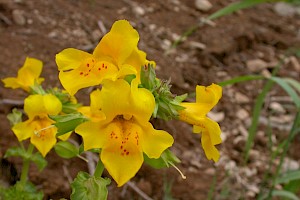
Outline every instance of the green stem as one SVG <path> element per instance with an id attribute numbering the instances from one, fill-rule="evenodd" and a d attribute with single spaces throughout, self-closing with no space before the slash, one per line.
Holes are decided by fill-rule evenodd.
<path id="1" fill-rule="evenodd" d="M 298 132 L 298 127 L 300 123 L 300 111 L 297 111 L 296 117 L 295 117 L 292 128 L 287 139 L 284 147 L 283 152 L 280 158 L 280 162 L 276 169 L 275 175 L 273 176 L 272 185 L 269 191 L 267 199 L 270 199 L 272 195 L 272 193 L 275 187 L 275 183 L 277 178 L 278 177 L 282 167 L 283 161 L 284 163 L 284 158 L 286 157 L 289 147 L 294 138 Z"/>
<path id="2" fill-rule="evenodd" d="M 101 177 L 104 170 L 104 166 L 101 160 L 99 160 L 96 167 L 94 174 L 95 177 Z"/>
<path id="3" fill-rule="evenodd" d="M 30 161 L 30 157 L 31 157 L 34 147 L 31 143 L 30 143 L 27 150 L 27 155 L 28 155 L 27 157 L 23 159 L 23 163 L 21 175 L 20 182 L 21 185 L 24 186 L 28 178 L 28 173 L 31 159 Z"/>

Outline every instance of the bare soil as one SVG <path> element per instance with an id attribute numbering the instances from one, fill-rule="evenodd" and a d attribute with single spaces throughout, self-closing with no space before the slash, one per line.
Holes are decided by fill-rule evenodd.
<path id="1" fill-rule="evenodd" d="M 55 54 L 66 48 L 71 47 L 91 51 L 116 20 L 127 18 L 140 34 L 139 48 L 147 52 L 148 59 L 156 61 L 158 78 L 171 79 L 173 93 L 180 94 L 194 91 L 196 85 L 208 85 L 226 80 L 240 75 L 257 74 L 267 75 L 291 47 L 300 47 L 300 15 L 282 16 L 274 11 L 274 4 L 264 4 L 226 16 L 214 21 L 214 26 L 205 25 L 200 28 L 169 54 L 164 54 L 170 46 L 182 33 L 208 15 L 234 1 L 230 0 L 211 0 L 213 7 L 207 13 L 197 10 L 193 0 L 168 0 L 164 1 L 138 0 L 124 0 L 112 1 L 90 0 L 86 1 L 72 0 L 55 0 L 49 1 L 27 0 L 0 0 L 0 79 L 15 76 L 27 56 L 37 58 L 45 62 L 42 77 L 46 77 L 45 87 L 60 87 L 55 59 Z M 211 117 L 218 121 L 222 130 L 223 143 L 217 147 L 221 152 L 221 160 L 216 164 L 206 159 L 200 144 L 200 136 L 192 133 L 192 127 L 183 123 L 174 121 L 166 122 L 158 120 L 154 122 L 156 128 L 164 129 L 173 135 L 176 141 L 172 149 L 183 162 L 178 166 L 188 178 L 184 181 L 174 168 L 156 170 L 145 165 L 131 181 L 153 199 L 162 199 L 168 192 L 163 188 L 166 183 L 171 184 L 171 194 L 175 199 L 190 200 L 206 199 L 214 179 L 216 177 L 214 199 L 255 199 L 270 156 L 267 146 L 266 121 L 262 119 L 254 147 L 250 154 L 250 163 L 243 167 L 242 157 L 254 101 L 263 86 L 264 81 L 253 81 L 225 87 L 221 101 L 213 111 Z M 47 156 L 48 166 L 40 173 L 34 165 L 31 166 L 30 179 L 45 195 L 45 199 L 69 198 L 71 191 L 69 183 L 79 171 L 88 171 L 86 163 L 78 158 L 67 160 L 60 159 L 52 150 Z M 274 101 L 283 107 L 285 111 L 273 114 L 273 137 L 275 144 L 286 136 L 293 119 L 294 109 L 289 98 L 278 86 L 267 97 L 262 116 L 266 119 L 272 110 L 270 106 Z M 19 90 L 7 89 L 0 83 L 0 159 L 8 147 L 19 145 L 13 134 L 6 116 L 13 107 L 22 107 L 14 103 L 10 103 L 5 100 L 23 100 L 27 94 Z M 118 189 L 113 181 L 109 189 L 109 200 L 142 198 L 128 185 Z M 279 76 L 290 77 L 300 81 L 300 71 L 297 67 L 298 58 L 288 57 L 279 72 Z M 294 142 L 289 153 L 290 161 L 299 165 L 300 138 L 298 136 Z M 249 61 L 257 59 L 268 64 L 264 69 L 255 70 L 249 66 Z M 87 90 L 81 90 L 77 95 L 78 99 L 87 104 L 89 99 Z M 21 170 L 21 160 L 11 158 L 7 160 L 15 167 L 19 175 Z M 2 179 L 16 180 L 18 176 L 4 177 L 2 168 Z M 75 140 L 79 140 L 78 136 L 73 136 Z M 289 169 L 290 165 L 284 166 Z"/>

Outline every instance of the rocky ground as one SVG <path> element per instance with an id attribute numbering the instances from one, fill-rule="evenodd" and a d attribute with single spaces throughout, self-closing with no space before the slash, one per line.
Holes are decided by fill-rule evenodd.
<path id="1" fill-rule="evenodd" d="M 46 78 L 45 87 L 60 87 L 57 68 L 54 60 L 55 54 L 68 47 L 76 48 L 91 52 L 102 36 L 108 31 L 116 19 L 128 19 L 140 34 L 139 48 L 147 52 L 148 59 L 156 61 L 158 76 L 163 79 L 171 79 L 173 92 L 179 94 L 193 92 L 197 84 L 208 85 L 226 80 L 240 75 L 259 74 L 269 76 L 272 69 L 284 58 L 284 62 L 278 74 L 282 77 L 289 77 L 300 81 L 300 68 L 299 59 L 294 56 L 283 57 L 291 47 L 300 47 L 300 12 L 298 7 L 280 3 L 259 5 L 218 19 L 197 29 L 194 33 L 175 49 L 169 51 L 172 43 L 184 32 L 203 18 L 235 0 L 210 0 L 210 2 L 201 0 L 168 0 L 164 1 L 136 0 L 103 1 L 99 0 L 80 1 L 76 0 L 56 0 L 50 1 L 26 0 L 0 0 L 0 79 L 15 75 L 27 56 L 34 57 L 44 61 L 44 69 L 42 76 Z M 254 102 L 265 81 L 252 81 L 229 86 L 223 88 L 223 96 L 219 104 L 209 115 L 221 125 L 223 142 L 219 147 L 221 154 L 221 160 L 215 164 L 206 159 L 201 148 L 199 135 L 193 134 L 190 126 L 180 122 L 155 121 L 155 126 L 166 130 L 173 135 L 176 141 L 172 150 L 182 161 L 179 167 L 188 178 L 184 181 L 174 168 L 155 170 L 145 165 L 130 183 L 121 188 L 117 188 L 114 182 L 109 187 L 109 199 L 142 199 L 137 189 L 141 190 L 148 196 L 154 199 L 161 199 L 169 193 L 176 199 L 197 200 L 206 198 L 215 176 L 217 181 L 213 199 L 255 199 L 270 157 L 270 153 L 267 147 L 267 129 L 269 125 L 272 129 L 272 139 L 275 145 L 285 138 L 291 125 L 295 111 L 291 100 L 279 87 L 275 87 L 268 95 L 265 102 L 254 147 L 250 153 L 250 162 L 243 166 L 243 151 L 248 134 Z M 44 171 L 38 172 L 35 166 L 31 166 L 30 178 L 45 194 L 45 199 L 69 198 L 71 190 L 69 184 L 80 170 L 88 170 L 87 164 L 79 159 L 61 160 L 52 151 L 47 157 L 49 163 Z M 23 91 L 6 89 L 0 83 L 0 157 L 2 157 L 6 149 L 17 144 L 17 140 L 11 131 L 6 116 L 14 106 L 21 107 L 20 103 L 26 95 Z M 300 137 L 294 141 L 283 169 L 299 169 Z M 88 90 L 81 90 L 76 97 L 85 103 L 89 103 Z M 8 159 L 20 173 L 21 161 L 17 159 Z M 164 189 L 166 184 L 171 184 L 171 191 Z M 78 139 L 75 135 L 74 140 Z"/>

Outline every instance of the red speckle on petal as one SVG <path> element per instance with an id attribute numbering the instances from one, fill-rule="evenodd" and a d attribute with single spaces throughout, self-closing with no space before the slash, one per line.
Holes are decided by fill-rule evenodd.
<path id="1" fill-rule="evenodd" d="M 126 155 L 129 155 L 129 152 L 126 152 Z"/>
<path id="2" fill-rule="evenodd" d="M 83 75 L 83 72 L 80 72 L 80 75 Z"/>
<path id="3" fill-rule="evenodd" d="M 88 62 L 86 66 L 89 67 L 89 63 Z"/>

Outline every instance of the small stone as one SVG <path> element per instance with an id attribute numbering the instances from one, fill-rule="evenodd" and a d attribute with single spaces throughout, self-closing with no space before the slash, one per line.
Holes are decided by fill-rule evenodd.
<path id="1" fill-rule="evenodd" d="M 209 168 L 205 170 L 204 173 L 208 175 L 212 175 L 210 176 L 215 175 L 216 171 L 214 168 Z"/>
<path id="2" fill-rule="evenodd" d="M 281 16 L 285 17 L 290 16 L 290 17 L 294 15 L 296 11 L 296 9 L 290 4 L 282 2 L 278 2 L 280 3 L 276 3 L 274 7 L 274 11 L 280 16 Z"/>
<path id="3" fill-rule="evenodd" d="M 224 112 L 210 112 L 206 115 L 208 115 L 208 117 L 217 122 L 220 122 L 224 120 L 225 116 Z"/>
<path id="4" fill-rule="evenodd" d="M 285 172 L 289 171 L 298 170 L 300 166 L 299 167 L 299 163 L 295 160 L 293 160 L 289 158 L 285 158 L 282 166 L 282 171 Z"/>
<path id="5" fill-rule="evenodd" d="M 300 65 L 296 57 L 295 56 L 291 56 L 293 57 L 290 57 L 290 62 L 294 69 L 298 72 L 300 72 Z"/>
<path id="6" fill-rule="evenodd" d="M 286 111 L 280 103 L 276 102 L 272 102 L 270 105 L 270 109 L 276 113 L 283 114 L 287 113 L 286 112 Z"/>
<path id="7" fill-rule="evenodd" d="M 92 34 L 92 38 L 93 42 L 99 42 L 100 38 L 101 38 L 102 34 L 100 30 L 97 29 L 93 31 L 92 32 L 91 36 Z"/>
<path id="8" fill-rule="evenodd" d="M 260 59 L 254 59 L 252 60 L 248 60 L 246 63 L 246 65 L 250 72 L 257 73 L 262 71 L 262 70 L 267 68 L 268 65 L 269 64 L 264 61 Z"/>
<path id="9" fill-rule="evenodd" d="M 141 16 L 145 15 L 146 12 L 145 11 L 142 7 L 138 6 L 134 6 L 133 8 L 133 12 L 138 15 Z"/>
<path id="10" fill-rule="evenodd" d="M 261 73 L 264 77 L 269 78 L 272 76 L 272 75 L 269 70 L 265 69 L 264 70 L 263 69 Z"/>
<path id="11" fill-rule="evenodd" d="M 192 40 L 189 44 L 191 48 L 196 49 L 198 49 L 202 50 L 206 48 L 206 45 L 202 43 L 193 41 Z"/>
<path id="12" fill-rule="evenodd" d="M 212 8 L 212 4 L 207 0 L 195 0 L 195 5 L 196 9 L 200 10 L 201 11 L 208 11 Z"/>
<path id="13" fill-rule="evenodd" d="M 12 14 L 13 20 L 17 25 L 25 25 L 26 23 L 26 19 L 24 15 L 24 12 L 20 10 L 13 10 Z"/>
<path id="14" fill-rule="evenodd" d="M 250 99 L 245 95 L 239 92 L 236 92 L 235 95 L 235 99 L 237 103 L 249 103 L 250 101 Z"/>
<path id="15" fill-rule="evenodd" d="M 243 120 L 247 119 L 248 117 L 249 119 L 249 113 L 244 109 L 239 109 L 236 114 L 237 118 Z"/>

